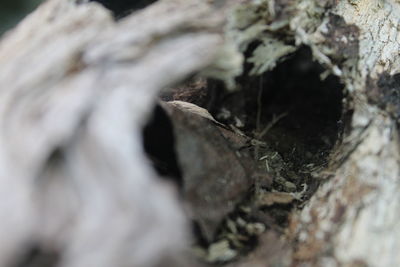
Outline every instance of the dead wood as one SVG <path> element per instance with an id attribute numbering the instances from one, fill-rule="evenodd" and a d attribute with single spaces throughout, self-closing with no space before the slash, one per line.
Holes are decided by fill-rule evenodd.
<path id="1" fill-rule="evenodd" d="M 190 220 L 199 224 L 206 241 L 196 252 L 210 262 L 232 261 L 229 266 L 399 266 L 400 226 L 398 121 L 399 117 L 399 63 L 398 20 L 400 9 L 399 1 L 311 0 L 239 1 L 161 0 L 139 10 L 114 15 L 98 3 L 85 1 L 49 0 L 3 37 L 0 43 L 0 178 L 1 198 L 0 215 L 0 266 L 190 266 L 201 265 L 187 250 L 194 243 Z M 176 156 L 175 171 L 166 176 L 181 176 L 182 188 L 161 178 L 162 164 L 148 154 L 145 131 L 161 93 L 163 99 L 189 101 L 208 109 L 211 114 L 193 106 L 164 104 L 174 141 L 171 154 Z M 202 78 L 203 83 L 184 87 L 194 76 Z M 238 153 L 245 143 L 247 151 Z"/>

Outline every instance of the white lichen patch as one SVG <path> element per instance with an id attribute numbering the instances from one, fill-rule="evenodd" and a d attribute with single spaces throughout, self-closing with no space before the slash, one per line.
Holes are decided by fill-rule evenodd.
<path id="1" fill-rule="evenodd" d="M 281 41 L 274 38 L 269 37 L 263 37 L 262 40 L 262 44 L 257 47 L 253 53 L 253 55 L 249 58 L 248 62 L 253 63 L 254 66 L 250 73 L 253 75 L 258 75 L 270 70 L 272 70 L 283 57 L 295 51 L 296 49 L 294 46 L 288 45 Z"/>
<path id="2" fill-rule="evenodd" d="M 250 1 L 243 4 L 234 9 L 230 15 L 225 29 L 226 33 L 227 41 L 230 42 L 242 53 L 246 52 L 250 44 L 255 43 L 259 43 L 247 60 L 253 67 L 250 73 L 252 75 L 259 75 L 274 68 L 280 61 L 284 60 L 286 56 L 294 52 L 299 46 L 306 45 L 311 48 L 314 59 L 325 66 L 327 74 L 334 74 L 340 77 L 343 75 L 343 70 L 331 60 L 331 56 L 341 52 L 334 50 L 323 42 L 330 44 L 331 40 L 326 41 L 325 34 L 329 31 L 327 24 L 329 20 L 325 13 L 327 1 L 303 0 L 299 1 L 295 1 L 289 5 L 280 7 L 287 10 L 281 12 L 291 13 L 276 18 L 276 2 L 267 0 L 259 0 L 257 1 Z M 347 42 L 346 36 L 339 36 L 340 41 Z M 346 66 L 350 64 L 342 63 Z"/>
<path id="3" fill-rule="evenodd" d="M 242 69 L 244 60 L 243 54 L 239 52 L 238 48 L 235 44 L 231 43 L 227 43 L 221 47 L 217 53 L 215 62 L 209 66 L 201 72 L 201 75 L 218 79 L 224 81 L 228 89 L 232 89 L 235 87 L 235 83 L 234 79 L 242 73 Z"/>
<path id="4" fill-rule="evenodd" d="M 237 251 L 231 249 L 228 240 L 222 240 L 215 243 L 211 244 L 209 248 L 208 249 L 207 261 L 212 263 L 219 262 L 224 262 L 229 261 L 233 259 L 237 256 Z"/>
<path id="5" fill-rule="evenodd" d="M 246 231 L 251 235 L 259 235 L 263 233 L 266 229 L 265 225 L 261 223 L 250 223 L 246 225 Z"/>

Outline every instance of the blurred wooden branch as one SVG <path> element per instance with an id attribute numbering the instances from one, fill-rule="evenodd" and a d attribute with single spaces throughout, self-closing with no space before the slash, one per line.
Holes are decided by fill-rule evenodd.
<path id="1" fill-rule="evenodd" d="M 234 1 L 162 0 L 115 23 L 109 12 L 94 2 L 78 4 L 73 1 L 49 0 L 0 41 L 0 238 L 0 266 L 9 266 L 17 261 L 33 246 L 49 252 L 54 250 L 61 253 L 58 266 L 69 267 L 148 266 L 190 266 L 179 261 L 190 243 L 188 223 L 174 188 L 158 179 L 143 151 L 142 130 L 155 103 L 158 92 L 163 88 L 177 84 L 193 74 L 222 66 L 219 60 L 224 49 L 233 42 L 226 29 L 233 5 L 243 5 L 245 11 L 269 10 L 269 20 L 255 20 L 251 25 L 240 25 L 245 29 L 255 25 L 237 45 L 238 51 L 253 41 L 276 39 L 264 48 L 282 46 L 278 57 L 268 58 L 268 65 L 252 60 L 261 69 L 271 69 L 278 60 L 303 44 L 310 47 L 316 60 L 332 73 L 340 77 L 347 89 L 352 117 L 346 125 L 348 130 L 333 162 L 334 177 L 322 185 L 303 210 L 294 213 L 286 236 L 287 246 L 283 246 L 281 237 L 273 237 L 285 251 L 286 258 L 274 258 L 277 254 L 262 237 L 264 245 L 234 266 L 264 266 L 267 257 L 285 266 L 300 264 L 313 266 L 399 266 L 400 232 L 399 156 L 397 125 L 399 104 L 392 92 L 399 89 L 394 74 L 399 72 L 398 17 L 400 13 L 399 2 L 390 0 L 380 1 Z M 286 45 L 277 39 L 282 35 L 272 35 L 283 30 L 293 43 Z"/>
<path id="2" fill-rule="evenodd" d="M 3 126 L 0 135 L 0 159 L 1 209 L 0 234 L 2 241 L 0 248 L 0 266 L 7 266 L 34 244 L 45 250 L 63 251 L 60 266 L 150 266 L 167 257 L 172 257 L 188 246 L 187 226 L 175 189 L 160 181 L 143 153 L 142 129 L 154 105 L 158 91 L 162 88 L 176 83 L 211 64 L 222 41 L 221 35 L 214 32 L 219 23 L 208 23 L 210 12 L 207 5 L 194 1 L 165 1 L 116 23 L 108 11 L 97 3 L 76 4 L 72 1 L 52 0 L 44 4 L 4 38 L 0 45 L 1 122 Z"/>

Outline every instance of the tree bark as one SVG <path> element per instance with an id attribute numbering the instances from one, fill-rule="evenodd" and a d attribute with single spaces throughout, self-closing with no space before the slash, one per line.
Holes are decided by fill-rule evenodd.
<path id="1" fill-rule="evenodd" d="M 400 266 L 400 208 L 398 124 L 400 111 L 398 71 L 400 67 L 399 21 L 400 5 L 396 0 L 279 0 L 241 1 L 161 0 L 116 21 L 111 13 L 96 2 L 49 0 L 3 37 L 0 43 L 0 186 L 1 190 L 0 223 L 0 266 L 29 266 L 22 261 L 33 248 L 46 255 L 56 254 L 54 265 L 70 267 L 86 266 L 194 266 L 198 264 L 186 251 L 192 243 L 190 224 L 177 189 L 159 178 L 143 148 L 143 130 L 156 104 L 160 91 L 184 82 L 194 75 L 222 80 L 228 89 L 237 88 L 240 81 L 237 77 L 248 71 L 253 77 L 272 71 L 291 54 L 305 46 L 310 49 L 314 60 L 320 64 L 326 72 L 339 78 L 345 89 L 342 118 L 344 131 L 329 156 L 329 164 L 315 174 L 315 184 L 320 184 L 311 198 L 290 212 L 289 223 L 283 232 L 272 229 L 258 236 L 258 246 L 251 252 L 231 262 L 231 266 Z M 272 192 L 266 205 L 289 203 L 298 197 L 294 193 L 281 195 Z M 238 204 L 249 189 L 249 180 L 234 178 L 247 186 L 235 195 Z M 213 222 L 211 233 L 234 206 L 230 204 Z M 179 157 L 184 157 L 184 152 L 179 148 Z"/>

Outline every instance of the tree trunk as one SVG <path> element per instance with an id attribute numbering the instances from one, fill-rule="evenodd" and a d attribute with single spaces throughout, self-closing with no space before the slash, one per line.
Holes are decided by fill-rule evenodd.
<path id="1" fill-rule="evenodd" d="M 398 125 L 400 114 L 399 90 L 400 46 L 398 38 L 400 4 L 394 0 L 274 0 L 242 1 L 162 0 L 131 12 L 118 8 L 118 18 L 97 2 L 48 0 L 14 29 L 6 34 L 0 42 L 0 180 L 1 189 L 0 224 L 0 266 L 105 266 L 195 266 L 218 262 L 233 266 L 400 266 L 400 207 Z M 172 152 L 166 158 L 177 157 L 176 172 L 167 176 L 182 177 L 180 190 L 173 182 L 164 180 L 148 150 L 157 139 L 165 139 L 168 131 L 173 131 Z M 171 125 L 155 128 L 162 133 L 146 142 L 146 129 L 157 105 Z M 242 241 L 224 233 L 224 224 L 231 233 L 243 226 L 254 244 L 241 247 Z M 196 248 L 200 261 L 187 249 L 203 237 L 205 244 Z M 160 95 L 165 100 L 189 101 L 208 109 L 212 116 L 204 109 L 181 102 L 157 102 Z M 191 234 L 191 220 L 196 223 L 201 233 Z M 222 108 L 229 109 L 229 115 L 224 117 Z"/>

